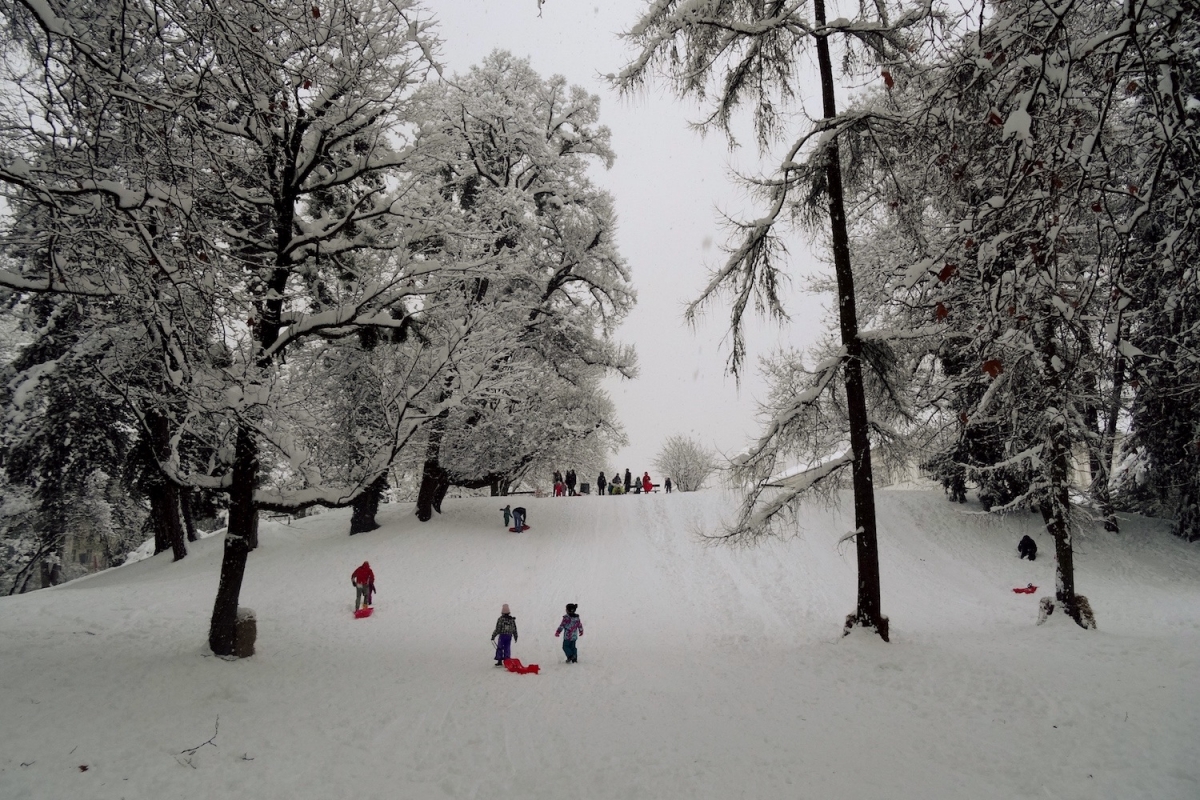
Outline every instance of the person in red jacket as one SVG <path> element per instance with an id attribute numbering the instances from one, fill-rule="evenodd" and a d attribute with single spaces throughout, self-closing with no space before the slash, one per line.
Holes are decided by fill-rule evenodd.
<path id="1" fill-rule="evenodd" d="M 653 485 L 650 477 L 648 473 L 649 472 L 645 472 L 642 479 L 643 488 L 643 492 L 649 494 L 653 489 Z"/>
<path id="2" fill-rule="evenodd" d="M 375 591 L 373 572 L 370 567 L 369 562 L 365 561 L 352 572 L 352 583 L 356 590 L 356 601 L 355 610 L 371 606 L 372 596 Z"/>

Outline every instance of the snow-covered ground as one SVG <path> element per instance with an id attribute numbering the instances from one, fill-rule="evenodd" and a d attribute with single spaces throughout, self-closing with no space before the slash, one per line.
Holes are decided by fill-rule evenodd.
<path id="1" fill-rule="evenodd" d="M 886 491 L 879 494 L 884 609 L 891 616 L 891 644 L 862 633 L 842 639 L 839 626 L 854 604 L 853 549 L 837 552 L 851 506 L 809 508 L 799 538 L 738 550 L 702 544 L 695 532 L 720 516 L 732 500 L 720 493 L 526 500 L 532 529 L 518 536 L 502 529 L 498 499 L 450 500 L 445 514 L 422 526 L 406 504 L 381 507 L 381 530 L 348 538 L 348 513 L 329 512 L 291 524 L 262 523 L 262 545 L 250 558 L 241 600 L 258 614 L 259 647 L 254 658 L 228 663 L 206 653 L 206 628 L 218 577 L 221 537 L 196 542 L 188 559 L 172 564 L 169 553 L 45 591 L 0 600 L 0 798 L 357 798 L 922 798 L 1200 798 L 1200 549 L 1172 538 L 1158 522 L 1126 518 L 1120 536 L 1087 525 L 1077 541 L 1077 582 L 1096 612 L 1100 630 L 1087 632 L 1060 618 L 1035 627 L 1037 598 L 1052 591 L 1052 546 L 1032 515 L 996 521 L 929 491 Z M 502 603 L 510 603 L 522 631 L 513 655 L 542 666 L 541 675 L 515 675 L 494 667 L 488 639 Z M 585 627 L 578 665 L 565 665 L 554 631 L 566 602 L 578 602 Z M 354 621 L 349 573 L 369 558 L 380 588 L 374 617 Z M 1043 553 L 1036 563 L 1017 560 L 1015 542 L 1028 531 Z M 1010 591 L 1031 581 L 1042 588 L 1031 597 Z"/>

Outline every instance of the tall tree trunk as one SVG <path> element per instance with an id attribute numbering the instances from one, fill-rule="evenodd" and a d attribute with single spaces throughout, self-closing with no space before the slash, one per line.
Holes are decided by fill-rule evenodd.
<path id="1" fill-rule="evenodd" d="M 209 645 L 214 653 L 221 656 L 234 655 L 238 604 L 240 590 L 249 553 L 257 544 L 258 513 L 252 500 L 258 480 L 259 465 L 253 432 L 245 424 L 239 425 L 229 498 L 228 522 L 219 584 L 210 626 Z"/>
<path id="2" fill-rule="evenodd" d="M 379 527 L 376 518 L 378 507 L 382 496 L 388 487 L 387 473 L 381 473 L 353 502 L 350 535 L 374 530 Z"/>
<path id="3" fill-rule="evenodd" d="M 858 594 L 856 611 L 847 621 L 847 628 L 855 624 L 874 629 L 884 641 L 888 641 L 888 619 L 881 612 L 880 579 L 868 420 L 861 362 L 862 345 L 858 337 L 854 282 L 850 258 L 838 144 L 835 138 L 829 146 L 826 173 L 831 229 L 831 238 L 837 284 L 841 341 L 847 352 L 844 369 L 853 464 L 853 479 L 858 569 Z M 820 71 L 824 119 L 830 120 L 836 117 L 835 85 L 827 36 L 817 36 L 816 43 Z M 826 25 L 824 0 L 813 0 L 817 29 Z"/>
<path id="4" fill-rule="evenodd" d="M 156 526 L 161 527 L 163 537 L 173 552 L 175 562 L 187 556 L 184 527 L 180 514 L 180 488 L 161 471 L 160 464 L 168 460 L 170 456 L 170 423 L 166 415 L 153 409 L 146 414 L 151 440 L 151 444 L 156 461 L 154 468 L 157 472 L 151 493 L 151 502 Z M 158 532 L 156 530 L 156 553 L 160 544 Z"/>
<path id="5" fill-rule="evenodd" d="M 187 542 L 195 542 L 198 538 L 195 523 L 195 518 L 192 500 L 192 493 L 190 489 L 186 489 L 180 488 L 180 507 L 186 533 Z"/>
<path id="6" fill-rule="evenodd" d="M 1070 517 L 1069 488 L 1070 450 L 1065 426 L 1061 423 L 1052 427 L 1047 444 L 1047 458 L 1049 483 L 1049 497 L 1041 502 L 1040 510 L 1048 532 L 1054 538 L 1056 562 L 1056 578 L 1055 597 L 1063 611 L 1083 627 L 1088 627 L 1083 618 L 1074 583 L 1072 530 Z"/>
<path id="7" fill-rule="evenodd" d="M 1114 357 L 1112 385 L 1112 393 L 1106 412 L 1105 427 L 1102 433 L 1099 460 L 1099 471 L 1094 478 L 1095 484 L 1094 496 L 1103 517 L 1105 529 L 1112 532 L 1119 532 L 1119 526 L 1111 496 L 1111 470 L 1115 453 L 1115 445 L 1118 421 L 1125 379 L 1125 357 L 1118 352 Z M 1120 332 L 1118 321 L 1118 337 Z"/>
<path id="8" fill-rule="evenodd" d="M 433 508 L 438 514 L 442 513 L 442 504 L 446 496 L 451 485 L 449 476 L 443 468 L 440 472 L 440 478 L 436 485 L 433 497 Z"/>
<path id="9" fill-rule="evenodd" d="M 150 505 L 149 522 L 154 534 L 154 555 L 164 552 L 171 548 L 171 543 L 162 508 L 162 498 L 159 487 L 149 487 L 147 494 Z"/>
<path id="10" fill-rule="evenodd" d="M 444 410 L 431 424 L 422 476 L 422 480 L 418 494 L 416 512 L 418 519 L 423 522 L 429 521 L 436 509 L 440 514 L 440 505 L 448 486 L 446 475 L 440 464 L 440 446 L 444 436 L 446 420 L 450 412 Z M 445 483 L 446 488 L 442 488 Z"/>
<path id="11" fill-rule="evenodd" d="M 149 492 L 152 524 L 155 530 L 155 554 L 171 548 L 174 556 L 173 560 L 178 561 L 187 556 L 183 524 L 180 513 L 179 487 L 167 480 L 163 480 Z"/>

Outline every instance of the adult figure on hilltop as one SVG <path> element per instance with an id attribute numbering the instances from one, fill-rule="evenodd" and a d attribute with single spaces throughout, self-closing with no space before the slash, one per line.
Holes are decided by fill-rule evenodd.
<path id="1" fill-rule="evenodd" d="M 653 488 L 653 484 L 648 472 L 648 471 L 643 474 L 642 482 L 643 492 L 648 494 L 652 492 Z"/>
<path id="2" fill-rule="evenodd" d="M 599 476 L 597 480 L 597 490 L 599 495 L 604 495 L 607 483 L 604 472 L 600 472 Z"/>
<path id="3" fill-rule="evenodd" d="M 672 481 L 670 477 L 667 477 L 664 482 L 665 493 L 672 493 Z"/>
<path id="4" fill-rule="evenodd" d="M 569 469 L 566 474 L 565 481 L 569 496 L 575 496 L 576 494 L 575 487 L 577 483 L 577 477 L 575 472 L 573 469 Z"/>
<path id="5" fill-rule="evenodd" d="M 630 492 L 632 485 L 632 476 L 630 471 L 627 467 L 624 473 L 624 489 L 627 494 Z"/>

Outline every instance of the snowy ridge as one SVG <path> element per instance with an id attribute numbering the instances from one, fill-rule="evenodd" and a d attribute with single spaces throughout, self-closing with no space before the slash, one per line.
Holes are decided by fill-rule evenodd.
<path id="1" fill-rule="evenodd" d="M 448 500 L 445 514 L 422 526 L 407 505 L 384 505 L 378 531 L 348 538 L 348 511 L 329 512 L 286 525 L 265 521 L 246 575 L 241 602 L 258 612 L 259 639 L 256 657 L 229 664 L 207 655 L 204 644 L 221 551 L 219 535 L 194 544 L 189 558 L 173 564 L 167 554 L 44 591 L 0 601 L 0 798 L 340 797 L 393 798 L 562 798 L 620 798 L 851 797 L 855 798 L 1196 797 L 1200 778 L 1191 749 L 1200 736 L 1195 677 L 1200 658 L 1200 550 L 1171 537 L 1160 522 L 1123 518 L 1120 536 L 1086 523 L 1077 538 L 1077 583 L 1094 607 L 1101 629 L 1090 633 L 1058 620 L 1036 627 L 1036 598 L 1053 591 L 1051 545 L 1033 514 L 994 518 L 929 491 L 883 491 L 878 495 L 884 611 L 891 617 L 891 645 L 864 634 L 841 639 L 840 622 L 853 606 L 855 574 L 852 547 L 839 554 L 836 541 L 851 527 L 847 497 L 838 508 L 810 507 L 797 538 L 739 550 L 700 542 L 697 532 L 734 508 L 734 499 L 718 492 L 620 497 L 522 498 L 532 529 L 518 536 L 502 529 L 501 498 Z M 514 676 L 492 667 L 488 637 L 502 602 L 510 603 L 521 633 L 513 655 L 543 667 L 541 676 Z M 366 558 L 375 570 L 379 592 L 373 618 L 353 621 L 349 572 Z M 566 602 L 577 602 L 585 628 L 578 665 L 565 665 L 554 631 Z M 1018 561 L 1014 546 L 1024 532 L 1039 541 L 1040 559 Z M 1030 581 L 1041 588 L 1031 597 L 1010 592 Z"/>

